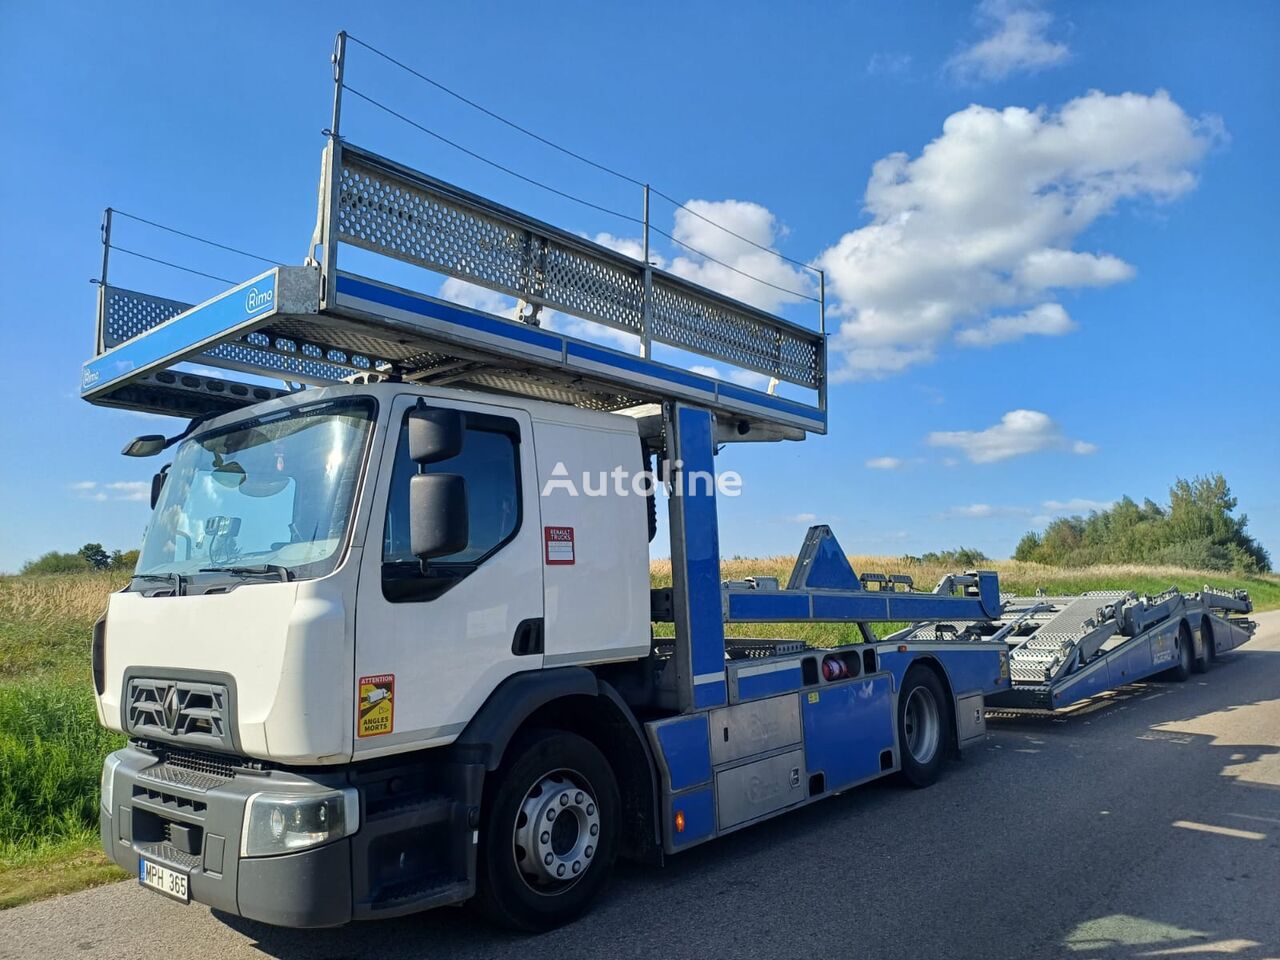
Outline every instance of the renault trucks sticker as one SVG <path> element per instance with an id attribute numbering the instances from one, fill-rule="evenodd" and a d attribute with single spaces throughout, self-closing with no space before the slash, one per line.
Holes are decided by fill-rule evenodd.
<path id="1" fill-rule="evenodd" d="M 575 563 L 575 553 L 574 528 L 563 526 L 548 526 L 544 527 L 545 561 L 549 565 L 571 565 Z"/>
<path id="2" fill-rule="evenodd" d="M 358 683 L 358 716 L 357 733 L 358 737 L 371 737 L 391 733 L 394 725 L 394 694 L 395 678 L 393 674 L 361 677 Z"/>

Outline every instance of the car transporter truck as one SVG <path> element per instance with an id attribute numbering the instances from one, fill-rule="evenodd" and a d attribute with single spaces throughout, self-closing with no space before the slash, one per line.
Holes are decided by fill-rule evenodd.
<path id="1" fill-rule="evenodd" d="M 92 403 L 190 419 L 178 437 L 137 437 L 127 455 L 173 454 L 152 481 L 152 513 L 135 574 L 94 628 L 91 668 L 100 723 L 129 737 L 101 771 L 101 839 L 108 856 L 159 893 L 269 923 L 305 927 L 400 915 L 475 898 L 497 922 L 534 931 L 564 923 L 591 904 L 619 856 L 652 862 L 887 774 L 926 787 L 947 757 L 984 738 L 988 708 L 1054 709 L 1163 671 L 1182 678 L 1251 636 L 1245 593 L 1005 597 L 993 572 L 958 573 L 923 591 L 905 577 L 855 573 L 826 525 L 809 529 L 790 579 L 720 580 L 714 460 L 734 443 L 781 442 L 827 432 L 826 331 L 787 321 L 360 148 L 338 136 L 343 40 L 340 34 L 334 118 L 323 156 L 317 229 L 305 264 L 275 267 L 195 306 L 120 288 L 100 281 L 95 355 L 83 366 L 82 395 Z M 339 248 L 360 247 L 364 263 L 420 267 L 520 300 L 519 316 L 502 317 L 338 268 Z M 788 639 L 726 638 L 725 624 L 851 623 L 860 642 L 827 649 Z M 537 324 L 542 309 L 635 335 L 639 353 L 612 349 Z M 656 532 L 653 473 L 668 496 L 672 587 L 651 590 L 649 544 Z M 681 357 L 713 361 L 770 378 L 765 390 L 694 373 Z M 575 496 L 566 478 L 601 475 L 649 477 Z M 878 640 L 869 624 L 906 625 Z M 209 367 L 252 375 L 225 380 Z"/>

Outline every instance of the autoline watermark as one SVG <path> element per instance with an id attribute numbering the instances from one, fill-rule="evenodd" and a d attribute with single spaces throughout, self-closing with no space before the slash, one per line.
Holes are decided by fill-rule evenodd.
<path id="1" fill-rule="evenodd" d="M 666 484 L 651 470 L 633 471 L 619 465 L 610 470 L 583 471 L 575 477 L 563 462 L 556 462 L 540 493 L 544 497 L 560 494 L 576 497 L 635 496 L 647 497 L 660 489 L 669 496 L 715 496 L 736 497 L 742 493 L 742 476 L 732 469 L 718 473 L 711 471 L 685 470 L 681 461 L 675 461 L 670 472 L 671 482 Z"/>

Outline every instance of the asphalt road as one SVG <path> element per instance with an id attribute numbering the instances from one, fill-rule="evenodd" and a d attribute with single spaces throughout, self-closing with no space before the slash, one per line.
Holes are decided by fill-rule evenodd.
<path id="1" fill-rule="evenodd" d="M 312 932 L 280 930 L 173 903 L 126 882 L 0 913 L 0 957 L 184 960 L 188 958 L 406 958 L 735 957 L 1013 958 L 1280 957 L 1280 613 L 1259 615 L 1260 632 L 1246 647 L 1221 659 L 1209 674 L 1186 682 L 1141 684 L 1061 719 L 993 720 L 989 739 L 926 791 L 875 784 L 673 858 L 663 869 L 623 865 L 594 913 L 567 928 L 534 939 L 494 933 L 463 910 L 449 909 L 409 919 Z"/>

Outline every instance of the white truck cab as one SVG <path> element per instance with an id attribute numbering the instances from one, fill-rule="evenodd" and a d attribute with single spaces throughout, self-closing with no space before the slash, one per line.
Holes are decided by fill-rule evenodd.
<path id="1" fill-rule="evenodd" d="M 556 665 L 601 663 L 647 656 L 649 594 L 647 500 L 606 487 L 596 496 L 571 496 L 551 471 L 578 477 L 644 466 L 635 419 L 533 401 L 488 398 L 457 390 L 376 384 L 316 389 L 207 421 L 176 448 L 130 588 L 111 597 L 99 717 L 106 726 L 131 734 L 130 713 L 150 708 L 152 692 L 138 665 L 164 676 L 186 671 L 230 687 L 220 714 L 201 718 L 190 741 L 260 759 L 302 764 L 330 764 L 447 744 L 457 736 L 501 681 L 515 673 Z M 409 416 L 420 409 L 458 411 L 464 434 L 460 453 L 424 469 L 462 477 L 470 532 L 465 547 L 425 564 L 410 551 L 410 481 L 419 468 L 409 457 Z M 362 677 L 370 680 L 355 721 Z M 118 634 L 130 638 L 119 650 L 110 640 Z M 552 549 L 565 557 L 547 562 Z"/>

